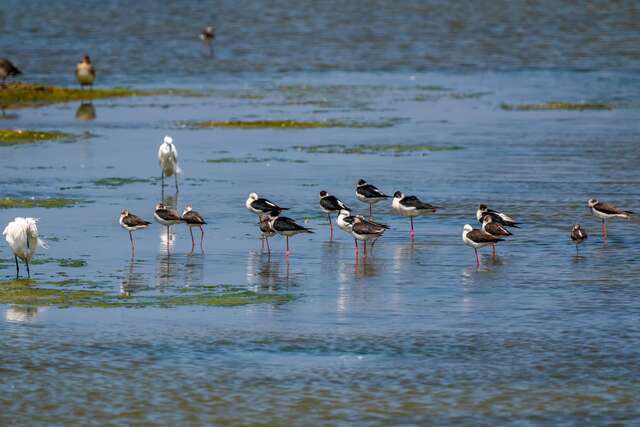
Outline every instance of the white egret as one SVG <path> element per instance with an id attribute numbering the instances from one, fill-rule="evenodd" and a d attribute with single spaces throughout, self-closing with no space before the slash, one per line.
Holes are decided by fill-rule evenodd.
<path id="1" fill-rule="evenodd" d="M 16 264 L 16 278 L 19 278 L 19 270 L 18 257 L 26 264 L 29 279 L 30 275 L 29 263 L 35 254 L 38 247 L 47 248 L 46 242 L 39 238 L 38 229 L 36 224 L 37 220 L 33 218 L 17 217 L 7 225 L 3 232 L 5 239 L 13 252 Z"/>

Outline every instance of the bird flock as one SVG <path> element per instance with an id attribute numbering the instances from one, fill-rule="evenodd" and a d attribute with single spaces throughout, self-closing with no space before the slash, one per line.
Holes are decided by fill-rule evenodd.
<path id="1" fill-rule="evenodd" d="M 355 239 L 355 257 L 359 257 L 359 242 L 362 242 L 365 258 L 390 226 L 373 220 L 373 205 L 392 198 L 391 206 L 398 215 L 409 217 L 411 225 L 411 240 L 415 238 L 414 217 L 433 215 L 442 208 L 422 201 L 418 197 L 395 191 L 393 198 L 363 179 L 358 179 L 355 190 L 356 199 L 369 206 L 369 216 L 354 214 L 352 209 L 343 201 L 323 190 L 319 194 L 319 208 L 329 219 L 330 239 L 334 237 L 332 214 L 337 214 L 335 222 L 340 229 Z M 207 223 L 202 215 L 187 205 L 181 214 L 164 203 L 165 177 L 175 177 L 176 195 L 179 190 L 178 176 L 181 172 L 178 160 L 178 153 L 172 137 L 166 135 L 158 150 L 158 159 L 161 172 L 162 201 L 154 207 L 154 220 L 167 229 L 167 244 L 171 238 L 171 227 L 180 224 L 186 224 L 192 241 L 191 254 L 195 251 L 196 244 L 192 228 L 200 229 L 200 249 L 204 254 L 204 227 Z M 250 212 L 258 216 L 262 252 L 266 244 L 268 255 L 272 254 L 269 239 L 276 235 L 285 237 L 285 257 L 290 255 L 289 238 L 299 234 L 314 233 L 312 229 L 299 224 L 294 219 L 281 215 L 287 209 L 253 192 L 248 195 L 245 205 Z M 462 235 L 464 244 L 474 249 L 477 268 L 480 264 L 478 249 L 491 245 L 496 257 L 496 245 L 512 235 L 510 228 L 520 228 L 520 223 L 510 216 L 481 204 L 476 211 L 476 218 L 482 227 L 476 230 L 469 224 L 464 225 Z M 26 264 L 27 276 L 30 277 L 30 262 L 39 247 L 46 248 L 48 244 L 39 237 L 36 219 L 17 217 L 6 226 L 3 234 L 14 255 L 16 266 L 16 277 L 19 277 L 19 258 Z M 615 218 L 630 219 L 634 213 L 590 198 L 586 204 L 594 216 L 601 219 L 603 239 L 607 238 L 606 220 Z M 132 213 L 126 208 L 121 210 L 119 224 L 130 234 L 131 256 L 135 258 L 135 243 L 133 232 L 148 228 L 152 223 Z M 580 224 L 573 224 L 569 236 L 576 246 L 576 255 L 580 255 L 578 247 L 589 237 Z"/>

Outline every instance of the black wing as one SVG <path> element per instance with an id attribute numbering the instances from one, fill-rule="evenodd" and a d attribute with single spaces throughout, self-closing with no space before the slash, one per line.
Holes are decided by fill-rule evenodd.
<path id="1" fill-rule="evenodd" d="M 188 224 L 202 225 L 207 224 L 203 217 L 197 212 L 195 211 L 190 211 L 183 215 L 182 219 Z"/>
<path id="2" fill-rule="evenodd" d="M 385 228 L 369 223 L 360 221 L 353 225 L 353 232 L 360 235 L 380 235 L 385 232 Z"/>
<path id="3" fill-rule="evenodd" d="M 133 214 L 129 214 L 123 218 L 123 223 L 128 226 L 130 227 L 134 227 L 143 226 L 151 224 L 149 221 L 144 220 L 137 216 Z"/>
<path id="4" fill-rule="evenodd" d="M 415 196 L 407 196 L 402 199 L 401 203 L 408 207 L 413 207 L 419 210 L 434 210 L 438 208 L 428 203 L 423 202 Z"/>
<path id="5" fill-rule="evenodd" d="M 350 210 L 345 204 L 334 196 L 330 195 L 320 199 L 320 205 L 325 209 L 331 211 L 337 211 L 343 209 Z"/>
<path id="6" fill-rule="evenodd" d="M 388 196 L 382 192 L 376 187 L 370 184 L 365 184 L 357 188 L 357 193 L 367 198 L 388 198 Z"/>
<path id="7" fill-rule="evenodd" d="M 278 211 L 286 210 L 289 208 L 284 208 L 280 207 L 268 200 L 263 198 L 258 198 L 250 204 L 254 209 L 259 210 L 263 212 Z"/>
<path id="8" fill-rule="evenodd" d="M 167 221 L 175 221 L 182 220 L 182 219 L 178 214 L 176 211 L 169 209 L 157 209 L 155 212 L 157 216 Z"/>
<path id="9" fill-rule="evenodd" d="M 273 229 L 280 232 L 289 231 L 302 231 L 312 233 L 311 230 L 296 223 L 293 219 L 286 217 L 278 217 L 273 224 Z"/>

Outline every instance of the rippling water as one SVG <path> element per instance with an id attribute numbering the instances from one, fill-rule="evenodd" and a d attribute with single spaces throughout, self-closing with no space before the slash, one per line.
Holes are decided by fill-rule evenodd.
<path id="1" fill-rule="evenodd" d="M 638 222 L 610 222 L 608 245 L 602 242 L 599 222 L 586 210 L 586 200 L 593 196 L 639 212 L 640 79 L 637 74 L 638 21 L 635 3 L 588 3 L 579 7 L 566 3 L 450 4 L 443 2 L 258 3 L 242 2 L 121 5 L 111 1 L 98 8 L 11 1 L 2 9 L 0 51 L 25 69 L 25 80 L 72 84 L 72 64 L 84 49 L 94 55 L 101 86 L 123 84 L 204 89 L 203 97 L 164 96 L 94 102 L 96 120 L 78 121 L 76 104 L 6 112 L 0 126 L 95 134 L 76 142 L 0 147 L 0 193 L 12 197 L 70 197 L 89 201 L 68 209 L 0 210 L 1 224 L 20 214 L 40 217 L 40 228 L 52 247 L 37 257 L 84 259 L 86 267 L 68 268 L 49 262 L 32 267 L 36 286 L 72 279 L 89 288 L 152 298 L 215 284 L 226 284 L 268 295 L 292 295 L 291 302 L 247 306 L 114 309 L 0 306 L 0 424 L 106 424 L 425 425 L 637 424 L 640 362 Z M 393 215 L 389 206 L 375 205 L 375 216 L 392 226 L 366 262 L 354 258 L 352 239 L 336 230 L 336 240 L 328 242 L 328 224 L 318 208 L 318 191 L 326 189 L 364 212 L 367 208 L 354 199 L 354 183 L 363 176 L 389 193 L 399 189 L 446 208 L 432 217 L 416 220 L 416 243 L 409 240 L 409 221 Z M 205 254 L 187 255 L 191 242 L 186 231 L 176 226 L 168 255 L 165 231 L 156 225 L 137 233 L 137 258 L 131 261 L 127 234 L 116 223 L 122 206 L 149 219 L 160 196 L 156 150 L 165 132 L 175 137 L 184 171 L 177 205 L 192 203 L 207 219 Z M 254 217 L 243 206 L 251 190 L 291 207 L 290 215 L 315 229 L 315 235 L 293 237 L 291 258 L 283 258 L 283 240 L 272 239 L 272 257 L 260 253 Z M 473 251 L 461 244 L 462 225 L 475 222 L 475 209 L 481 201 L 515 215 L 525 225 L 499 247 L 496 261 L 483 249 L 482 268 L 476 269 Z M 393 124 L 389 127 L 288 130 L 184 129 L 179 120 L 256 120 L 260 119 L 341 120 Z M 323 144 L 422 144 L 461 149 L 403 155 L 310 153 L 292 147 Z M 507 111 L 501 106 L 546 102 L 607 102 L 613 109 L 600 111 Z M 220 30 L 213 57 L 206 56 L 194 35 L 210 21 Z M 577 258 L 568 236 L 572 222 L 582 222 L 590 235 Z M 120 176 L 148 180 L 113 188 L 96 185 L 97 179 Z M 0 274 L 9 279 L 13 273 L 9 250 L 3 245 Z"/>

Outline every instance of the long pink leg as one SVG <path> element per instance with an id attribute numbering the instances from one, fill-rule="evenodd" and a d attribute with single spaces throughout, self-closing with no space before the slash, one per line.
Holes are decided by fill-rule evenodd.
<path id="1" fill-rule="evenodd" d="M 188 227 L 189 229 L 192 241 L 192 248 L 191 253 L 193 253 L 195 248 L 195 241 L 193 236 L 192 227 Z"/>
<path id="2" fill-rule="evenodd" d="M 480 267 L 480 262 L 477 249 L 475 248 L 474 247 L 475 255 L 476 255 L 477 267 Z"/>
<path id="3" fill-rule="evenodd" d="M 603 231 L 603 237 L 605 241 L 607 238 L 607 232 L 605 219 L 602 219 Z"/>
<path id="4" fill-rule="evenodd" d="M 357 239 L 354 238 L 355 244 L 355 254 L 357 258 L 359 253 L 358 243 Z"/>
<path id="5" fill-rule="evenodd" d="M 133 232 L 129 231 L 130 239 L 132 247 L 132 257 L 136 256 L 135 255 L 135 243 L 132 237 L 132 233 Z"/>
<path id="6" fill-rule="evenodd" d="M 364 258 L 366 258 L 368 253 L 367 252 L 367 243 L 365 239 L 364 244 Z"/>
<path id="7" fill-rule="evenodd" d="M 285 255 L 289 256 L 288 255 L 290 254 L 289 247 L 288 236 L 286 236 L 286 250 Z"/>
<path id="8" fill-rule="evenodd" d="M 496 245 L 497 244 L 493 243 L 493 258 L 497 257 L 496 256 Z"/>
<path id="9" fill-rule="evenodd" d="M 413 217 L 410 217 L 411 223 L 411 239 L 414 240 L 415 233 L 414 230 Z"/>

